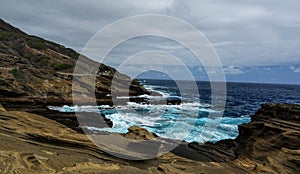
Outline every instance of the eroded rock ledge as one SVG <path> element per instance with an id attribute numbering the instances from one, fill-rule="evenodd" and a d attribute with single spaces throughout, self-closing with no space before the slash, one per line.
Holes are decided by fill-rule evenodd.
<path id="1" fill-rule="evenodd" d="M 237 152 L 239 160 L 246 159 L 251 159 L 254 164 L 253 172 L 261 172 L 263 171 L 271 173 L 298 173 L 300 170 L 300 105 L 288 104 L 263 104 L 259 110 L 251 118 L 251 123 L 245 124 L 239 126 L 239 135 L 235 140 L 240 146 Z"/>
<path id="2" fill-rule="evenodd" d="M 64 125 L 52 120 L 39 115 L 26 112 L 16 111 L 6 111 L 0 104 L 0 173 L 197 173 L 217 174 L 230 173 L 288 173 L 293 174 L 298 172 L 300 168 L 300 105 L 264 104 L 258 112 L 252 116 L 252 121 L 248 124 L 244 124 L 239 126 L 240 135 L 234 140 L 223 140 L 214 144 L 210 143 L 205 144 L 191 143 L 190 144 L 184 143 L 173 151 L 155 159 L 142 161 L 127 161 L 111 156 L 95 147 L 84 134 L 80 134 Z M 134 126 L 125 137 L 133 139 L 150 139 L 154 136 L 145 130 Z"/>

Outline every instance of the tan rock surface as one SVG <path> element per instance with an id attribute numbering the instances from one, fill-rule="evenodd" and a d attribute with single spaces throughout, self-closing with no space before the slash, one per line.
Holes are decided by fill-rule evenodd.
<path id="1" fill-rule="evenodd" d="M 125 134 L 123 135 L 127 138 L 137 140 L 150 140 L 155 138 L 154 134 L 150 132 L 149 133 L 146 129 L 138 127 L 139 126 L 132 126 L 128 128 L 128 132 Z"/>
<path id="2" fill-rule="evenodd" d="M 76 132 L 59 123 L 41 116 L 24 112 L 14 111 L 2 111 L 0 113 L 0 173 L 89 173 L 175 173 L 196 173 L 200 170 L 204 172 L 209 168 L 214 168 L 223 170 L 224 166 L 211 163 L 203 163 L 180 157 L 170 153 L 156 159 L 143 161 L 127 161 L 116 158 L 105 153 L 92 144 L 85 135 Z M 226 164 L 225 168 L 229 168 Z"/>
<path id="3" fill-rule="evenodd" d="M 128 161 L 116 158 L 100 150 L 88 140 L 86 136 L 78 133 L 57 122 L 38 115 L 24 112 L 14 111 L 6 111 L 0 107 L 0 173 L 197 173 L 212 173 L 216 174 L 220 173 L 288 173 L 293 174 L 299 171 L 300 158 L 299 141 L 299 137 L 298 112 L 299 106 L 295 105 L 287 107 L 282 105 L 271 106 L 267 105 L 255 114 L 251 123 L 240 126 L 240 136 L 235 140 L 239 145 L 237 152 L 238 156 L 237 159 L 227 162 L 223 162 L 200 160 L 196 161 L 178 156 L 172 153 L 168 153 L 155 159 L 140 161 Z M 202 148 L 212 155 L 214 150 L 221 146 L 217 144 L 199 145 L 198 150 Z M 145 130 L 137 127 L 131 127 L 129 133 L 136 132 L 138 130 L 142 130 L 143 134 L 152 134 Z M 270 116 L 270 110 L 278 110 L 277 114 Z"/>

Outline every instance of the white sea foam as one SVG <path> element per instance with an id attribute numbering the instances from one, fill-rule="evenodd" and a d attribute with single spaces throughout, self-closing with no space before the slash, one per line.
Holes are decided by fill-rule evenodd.
<path id="1" fill-rule="evenodd" d="M 195 141 L 200 142 L 204 142 L 212 134 L 208 132 L 203 132 L 205 124 L 206 123 L 213 120 L 206 117 L 200 118 L 192 114 L 198 113 L 199 111 L 206 112 L 217 112 L 202 104 L 198 103 L 183 103 L 180 105 L 145 105 L 132 102 L 128 102 L 127 105 L 112 107 L 107 105 L 97 106 L 65 106 L 61 107 L 49 106 L 49 109 L 56 110 L 63 112 L 93 112 L 117 110 L 105 116 L 113 121 L 113 128 L 106 128 L 88 127 L 88 129 L 93 130 L 126 133 L 128 127 L 135 125 L 146 128 L 150 131 L 155 133 L 162 137 L 176 139 L 183 139 L 189 142 Z M 238 134 L 237 125 L 251 121 L 249 117 L 238 117 L 240 118 L 222 117 L 217 129 L 209 141 L 216 141 L 229 138 L 235 138 Z M 141 113 L 138 111 L 133 112 L 134 109 L 139 109 L 142 111 L 149 111 L 145 113 Z"/>
<path id="2" fill-rule="evenodd" d="M 115 98 L 120 99 L 129 99 L 131 97 L 129 96 L 118 96 Z"/>
<path id="3" fill-rule="evenodd" d="M 83 106 L 77 106 L 79 105 L 71 106 L 65 105 L 62 107 L 53 106 L 49 106 L 47 107 L 51 110 L 56 110 L 62 112 L 99 112 L 99 109 L 112 109 L 114 108 L 108 105 L 94 106 L 87 105 Z"/>
<path id="4" fill-rule="evenodd" d="M 146 89 L 151 92 L 155 92 L 160 94 L 161 96 L 165 98 L 166 97 L 170 96 L 170 94 L 168 93 L 157 90 L 155 90 L 156 88 L 163 89 L 169 89 L 166 87 L 151 85 L 143 85 L 145 88 Z"/>
<path id="5" fill-rule="evenodd" d="M 238 134 L 237 125 L 251 121 L 249 118 L 237 118 L 223 117 L 220 124 L 218 125 L 218 129 L 212 134 L 209 132 L 203 132 L 204 128 L 204 124 L 206 123 L 208 118 L 198 118 L 198 120 L 194 120 L 197 118 L 181 118 L 174 121 L 170 118 L 166 119 L 161 117 L 143 117 L 133 114 L 113 114 L 107 117 L 113 121 L 114 124 L 112 128 L 100 128 L 90 127 L 89 129 L 93 130 L 114 132 L 125 133 L 127 132 L 127 128 L 131 126 L 136 125 L 143 127 L 152 132 L 154 132 L 160 136 L 166 138 L 179 139 L 183 139 L 189 142 L 193 142 L 194 141 L 198 142 L 202 142 L 206 141 L 209 136 L 213 135 L 209 141 L 217 141 L 222 139 L 235 138 Z M 239 124 L 234 120 L 238 119 Z M 230 121 L 231 121 L 236 124 L 231 124 Z M 191 124 L 196 122 L 199 124 Z"/>

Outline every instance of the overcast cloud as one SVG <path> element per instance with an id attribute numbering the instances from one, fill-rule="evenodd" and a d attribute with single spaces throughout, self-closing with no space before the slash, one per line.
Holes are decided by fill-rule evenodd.
<path id="1" fill-rule="evenodd" d="M 121 18 L 142 14 L 161 14 L 173 16 L 184 20 L 193 25 L 205 34 L 215 48 L 223 64 L 231 74 L 240 74 L 244 72 L 235 66 L 282 65 L 289 65 L 300 64 L 300 0 L 269 0 L 265 1 L 257 0 L 245 0 L 241 1 L 227 0 L 191 0 L 187 1 L 171 0 L 101 0 L 90 0 L 86 1 L 74 0 L 49 1 L 41 0 L 29 0 L 25 1 L 7 0 L 6 2 L 2 2 L 0 8 L 0 17 L 30 34 L 39 36 L 62 44 L 80 51 L 88 40 L 98 31 L 109 24 Z M 178 50 L 178 44 L 166 41 L 153 44 L 163 50 L 166 48 L 184 57 L 185 50 L 181 48 Z M 123 51 L 128 51 L 128 49 L 140 49 L 132 46 L 123 47 Z M 122 55 L 122 49 L 115 52 Z M 139 44 L 138 47 L 143 47 L 143 44 Z M 180 28 L 177 33 L 181 33 Z M 298 69 L 293 70 L 298 72 Z"/>

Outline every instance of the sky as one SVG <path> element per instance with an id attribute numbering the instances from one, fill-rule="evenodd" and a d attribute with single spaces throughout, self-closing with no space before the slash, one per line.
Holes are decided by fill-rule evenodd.
<path id="1" fill-rule="evenodd" d="M 0 17 L 11 24 L 32 35 L 36 35 L 74 49 L 79 52 L 83 49 L 92 36 L 108 25 L 123 18 L 135 15 L 152 14 L 158 14 L 171 16 L 187 22 L 203 33 L 215 50 L 224 68 L 224 72 L 228 81 L 258 82 L 273 83 L 293 83 L 300 84 L 300 0 L 294 0 L 245 0 L 241 1 L 227 0 L 191 0 L 187 1 L 181 0 L 89 0 L 85 1 L 75 0 L 71 1 L 65 0 L 56 1 L 34 0 L 21 1 L 7 0 L 0 5 Z M 196 77 L 200 80 L 206 80 L 203 65 L 194 62 L 194 55 L 179 43 L 169 39 L 156 37 L 141 37 L 131 39 L 115 48 L 108 57 L 106 63 L 116 67 L 120 61 L 139 52 L 153 49 L 165 51 L 180 58 Z M 183 79 L 186 77 L 180 75 L 180 69 L 171 63 L 164 61 L 164 56 L 157 55 L 156 65 L 171 71 L 179 71 L 178 78 Z M 141 68 L 141 64 L 132 64 L 126 72 L 130 74 L 130 69 L 135 70 Z M 180 34 L 184 33 L 179 26 L 171 31 Z M 142 63 L 147 65 L 153 63 L 151 56 Z M 119 32 L 126 32 L 132 28 L 120 28 Z"/>

